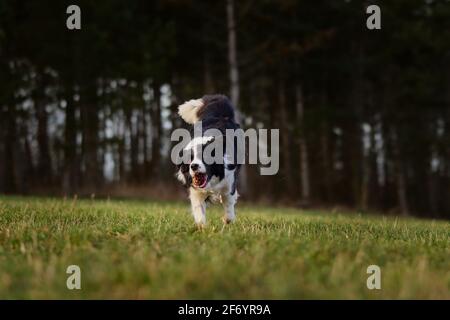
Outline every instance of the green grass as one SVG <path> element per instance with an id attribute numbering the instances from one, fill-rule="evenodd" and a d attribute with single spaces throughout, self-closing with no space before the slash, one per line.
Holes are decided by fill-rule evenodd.
<path id="1" fill-rule="evenodd" d="M 235 224 L 222 227 L 220 206 L 208 208 L 208 227 L 202 231 L 196 230 L 188 210 L 188 203 L 122 201 L 70 200 L 0 197 L 0 298 L 9 299 L 100 298 L 151 299 L 202 298 L 271 299 L 335 298 L 342 299 L 429 298 L 450 299 L 450 224 L 446 222 L 336 214 L 238 205 L 238 219 Z M 82 290 L 68 290 L 66 286 L 66 267 L 74 264 L 80 266 L 82 274 Z M 366 286 L 366 268 L 372 264 L 380 265 L 382 274 L 381 290 L 368 290 Z"/>

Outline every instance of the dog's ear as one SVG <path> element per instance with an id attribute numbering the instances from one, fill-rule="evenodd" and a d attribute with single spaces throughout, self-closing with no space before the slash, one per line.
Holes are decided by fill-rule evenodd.
<path id="1" fill-rule="evenodd" d="M 175 177 L 184 185 L 182 186 L 188 187 L 191 185 L 192 179 L 189 173 L 189 165 L 187 164 L 179 164 L 181 165 L 177 165 L 177 170 L 175 174 Z"/>
<path id="2" fill-rule="evenodd" d="M 185 164 L 183 163 L 179 165 L 179 170 L 183 173 L 185 173 L 189 171 L 189 164 Z"/>

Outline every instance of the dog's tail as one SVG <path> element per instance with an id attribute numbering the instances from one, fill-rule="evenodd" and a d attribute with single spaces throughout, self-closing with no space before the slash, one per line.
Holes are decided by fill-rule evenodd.
<path id="1" fill-rule="evenodd" d="M 222 95 L 206 95 L 199 99 L 193 99 L 186 102 L 179 106 L 178 110 L 178 114 L 182 117 L 183 120 L 189 124 L 194 124 L 207 118 L 217 118 L 221 119 L 234 121 L 234 109 L 230 101 L 226 96 Z"/>

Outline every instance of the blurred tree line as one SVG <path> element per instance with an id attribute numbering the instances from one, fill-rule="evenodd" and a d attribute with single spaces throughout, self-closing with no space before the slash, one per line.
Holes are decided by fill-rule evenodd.
<path id="1" fill-rule="evenodd" d="M 72 194 L 105 188 L 111 185 L 141 185 L 149 188 L 176 184 L 170 159 L 170 131 L 183 125 L 176 113 L 178 103 L 210 93 L 226 93 L 238 104 L 240 119 L 245 127 L 280 128 L 281 171 L 275 177 L 259 176 L 256 166 L 247 166 L 242 180 L 244 197 L 248 199 L 290 202 L 299 205 L 343 205 L 357 208 L 444 218 L 450 216 L 450 2 L 445 0 L 349 1 L 240 0 L 208 1 L 179 0 L 37 1 L 0 0 L 0 193 L 29 193 L 42 192 Z M 72 32 L 66 28 L 66 7 L 75 3 L 81 7 L 82 30 Z M 381 8 L 382 30 L 366 29 L 366 6 L 377 3 Z"/>

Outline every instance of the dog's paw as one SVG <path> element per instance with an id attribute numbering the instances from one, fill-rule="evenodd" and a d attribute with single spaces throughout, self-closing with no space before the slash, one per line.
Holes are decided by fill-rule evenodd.
<path id="1" fill-rule="evenodd" d="M 226 224 L 231 224 L 235 219 L 234 217 L 224 216 L 222 218 L 223 223 Z"/>
<path id="2" fill-rule="evenodd" d="M 204 223 L 196 223 L 196 227 L 198 231 L 202 231 L 206 228 L 206 224 Z"/>

